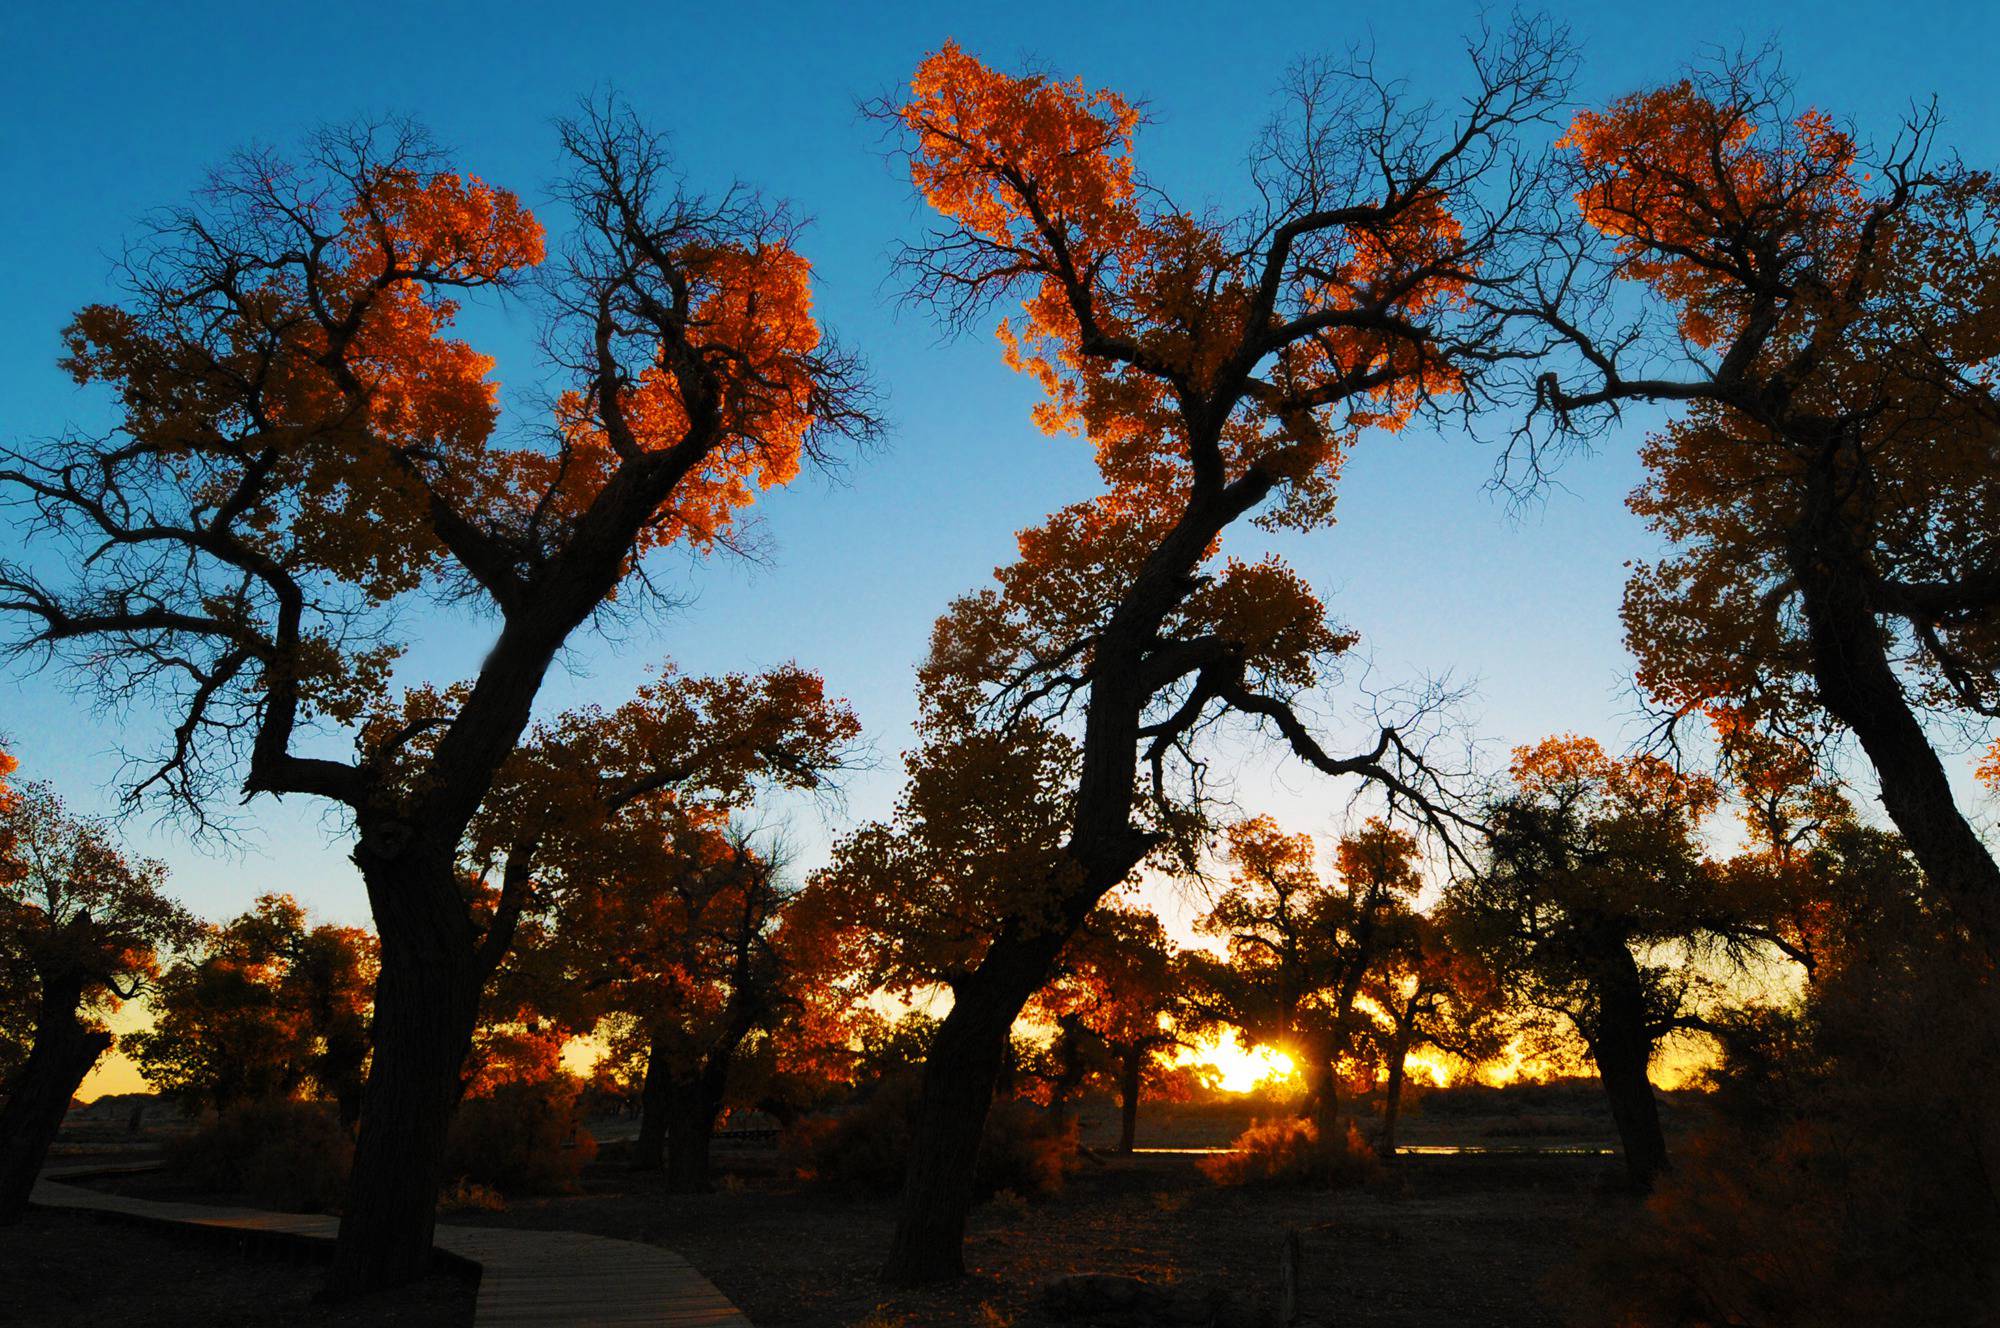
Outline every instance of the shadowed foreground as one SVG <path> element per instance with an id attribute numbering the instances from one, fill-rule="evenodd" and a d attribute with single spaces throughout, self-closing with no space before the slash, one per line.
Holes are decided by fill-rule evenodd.
<path id="1" fill-rule="evenodd" d="M 435 1236 L 437 1248 L 478 1265 L 481 1271 L 474 1323 L 482 1327 L 540 1325 L 652 1326 L 661 1328 L 749 1328 L 749 1322 L 682 1257 L 653 1246 L 564 1231 L 471 1230 L 440 1225 Z M 44 1207 L 113 1212 L 151 1220 L 331 1241 L 339 1229 L 337 1218 L 145 1199 L 44 1180 L 37 1185 L 32 1201 Z"/>

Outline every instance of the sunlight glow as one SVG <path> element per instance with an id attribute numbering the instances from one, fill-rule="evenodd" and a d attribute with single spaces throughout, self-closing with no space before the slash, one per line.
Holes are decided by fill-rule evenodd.
<path id="1" fill-rule="evenodd" d="M 1212 1073 L 1217 1087 L 1232 1093 L 1247 1093 L 1259 1087 L 1285 1082 L 1296 1075 L 1296 1065 L 1289 1055 L 1270 1047 L 1244 1047 L 1234 1029 L 1227 1029 L 1219 1040 L 1205 1047 L 1182 1050 L 1180 1063 L 1193 1064 Z"/>

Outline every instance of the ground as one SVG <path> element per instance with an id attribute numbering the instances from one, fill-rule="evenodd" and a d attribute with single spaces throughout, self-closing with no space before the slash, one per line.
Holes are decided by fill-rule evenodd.
<path id="1" fill-rule="evenodd" d="M 477 1282 L 461 1274 L 439 1273 L 412 1288 L 332 1307 L 313 1303 L 321 1281 L 317 1269 L 283 1261 L 252 1259 L 212 1236 L 95 1217 L 83 1212 L 35 1209 L 20 1225 L 0 1232 L 0 1324 L 50 1328 L 93 1328 L 106 1324 L 143 1324 L 151 1328 L 355 1328 L 378 1324 L 444 1328 L 472 1324 Z"/>
<path id="2" fill-rule="evenodd" d="M 1199 1175 L 1192 1156 L 1150 1155 L 1088 1167 L 1056 1198 L 1033 1204 L 989 1203 L 976 1212 L 966 1250 L 972 1279 L 944 1291 L 891 1293 L 874 1276 L 893 1226 L 892 1204 L 844 1197 L 770 1178 L 740 1177 L 719 1193 L 693 1197 L 666 1195 L 655 1178 L 596 1168 L 581 1197 L 513 1202 L 505 1213 L 448 1220 L 564 1227 L 658 1242 L 682 1252 L 763 1328 L 847 1325 L 1041 1325 L 1036 1296 L 1046 1279 L 1070 1272 L 1113 1272 L 1274 1297 L 1280 1252 L 1288 1228 L 1302 1232 L 1301 1309 L 1317 1318 L 1351 1327 L 1521 1328 L 1557 1322 L 1540 1284 L 1568 1256 L 1572 1231 L 1618 1218 L 1631 1201 L 1606 1185 L 1600 1158 L 1405 1157 L 1399 1176 L 1381 1185 L 1336 1192 L 1218 1188 Z"/>
<path id="3" fill-rule="evenodd" d="M 1197 1153 L 1159 1152 L 1120 1158 L 1109 1152 L 1110 1105 L 1086 1107 L 1084 1139 L 1092 1154 L 1059 1195 L 1030 1204 L 1005 1196 L 976 1210 L 966 1249 L 971 1278 L 942 1290 L 892 1292 L 874 1277 L 895 1220 L 891 1200 L 829 1192 L 787 1176 L 769 1148 L 724 1149 L 718 1192 L 700 1196 L 668 1196 L 658 1178 L 624 1169 L 618 1138 L 630 1125 L 599 1121 L 596 1130 L 610 1139 L 577 1196 L 512 1200 L 502 1213 L 447 1213 L 443 1222 L 571 1229 L 660 1244 L 681 1252 L 763 1328 L 1006 1328 L 1044 1328 L 1039 1289 L 1052 1277 L 1074 1272 L 1106 1272 L 1238 1293 L 1269 1307 L 1275 1301 L 1279 1258 L 1288 1230 L 1301 1233 L 1300 1310 L 1313 1319 L 1353 1328 L 1524 1328 L 1559 1324 L 1562 1269 L 1580 1239 L 1614 1228 L 1635 1203 L 1622 1186 L 1600 1095 L 1571 1088 L 1544 1094 L 1440 1096 L 1408 1120 L 1404 1141 L 1428 1149 L 1489 1150 L 1405 1154 L 1381 1183 L 1335 1191 L 1217 1187 L 1200 1174 Z M 1153 1107 L 1142 1123 L 1142 1146 L 1191 1149 L 1225 1143 L 1245 1126 L 1252 1107 L 1225 1103 L 1197 1107 Z M 167 1176 L 128 1176 L 96 1183 L 160 1197 L 194 1198 Z M 0 1264 L 11 1264 L 12 1239 L 0 1233 Z M 128 1235 L 92 1232 L 99 1246 Z"/>

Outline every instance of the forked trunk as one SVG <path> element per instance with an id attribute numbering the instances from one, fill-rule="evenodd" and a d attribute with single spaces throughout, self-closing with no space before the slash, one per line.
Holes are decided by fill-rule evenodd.
<path id="1" fill-rule="evenodd" d="M 359 1135 L 326 1294 L 336 1300 L 412 1281 L 428 1271 L 449 1124 L 461 1091 L 461 1075 L 470 1047 L 484 975 L 477 964 L 455 883 L 448 871 L 439 878 L 368 883 L 381 935 L 381 960 L 374 1015 L 374 1054 L 363 1099 Z"/>
<path id="2" fill-rule="evenodd" d="M 710 1052 L 693 1075 L 676 1065 L 666 1037 L 656 1037 L 649 1046 L 646 1076 L 642 1089 L 642 1122 L 634 1159 L 635 1169 L 664 1170 L 669 1193 L 703 1193 L 710 1188 L 710 1157 L 715 1127 L 725 1100 L 729 1068 L 742 1033 L 733 1029 Z"/>
<path id="3" fill-rule="evenodd" d="M 1120 1133 L 1118 1151 L 1127 1154 L 1133 1153 L 1136 1139 L 1136 1127 L 1141 1095 L 1144 1055 L 1143 1051 L 1132 1047 L 1123 1053 L 1119 1082 L 1120 1102 Z"/>
<path id="4" fill-rule="evenodd" d="M 44 1161 L 78 1087 L 112 1040 L 110 1033 L 85 1027 L 78 1016 L 83 994 L 81 983 L 68 983 L 46 991 L 40 1003 L 34 1039 L 30 1054 L 8 1084 L 5 1108 L 0 1110 L 0 1227 L 19 1222 Z"/>

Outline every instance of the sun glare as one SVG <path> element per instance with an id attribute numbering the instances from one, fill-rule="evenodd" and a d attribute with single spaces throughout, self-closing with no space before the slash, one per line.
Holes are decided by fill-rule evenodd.
<path id="1" fill-rule="evenodd" d="M 1280 1051 L 1267 1047 L 1245 1047 L 1231 1028 L 1217 1041 L 1209 1046 L 1183 1052 L 1183 1062 L 1208 1067 L 1215 1073 L 1217 1086 L 1227 1092 L 1246 1093 L 1264 1085 L 1282 1082 L 1294 1076 L 1297 1067 L 1291 1057 Z"/>

